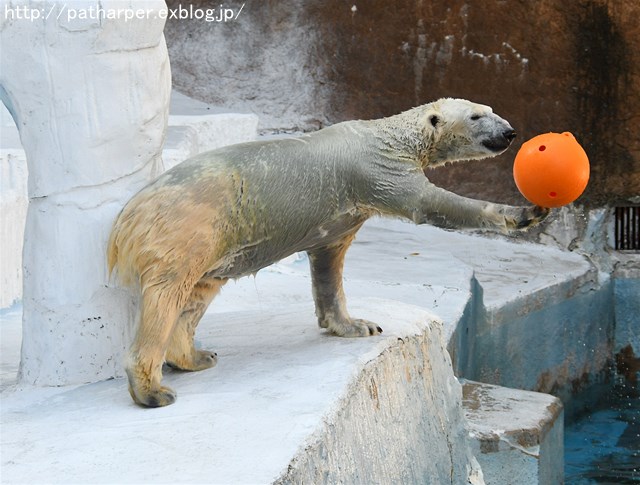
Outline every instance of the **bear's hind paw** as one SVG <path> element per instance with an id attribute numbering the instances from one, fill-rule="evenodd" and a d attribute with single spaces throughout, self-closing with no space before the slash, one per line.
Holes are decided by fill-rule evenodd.
<path id="1" fill-rule="evenodd" d="M 130 394 L 134 401 L 139 405 L 145 407 L 153 408 L 166 406 L 174 403 L 177 397 L 176 393 L 170 388 L 163 386 L 156 390 L 150 391 L 144 394 L 138 392 L 137 394 L 130 385 L 129 390 Z"/>

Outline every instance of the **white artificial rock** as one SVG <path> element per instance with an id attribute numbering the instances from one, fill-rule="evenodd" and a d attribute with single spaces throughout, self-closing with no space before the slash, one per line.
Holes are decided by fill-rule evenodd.
<path id="1" fill-rule="evenodd" d="M 290 304 L 280 309 L 241 311 L 206 315 L 198 329 L 198 344 L 219 354 L 217 367 L 197 373 L 168 372 L 164 380 L 178 392 L 178 401 L 171 406 L 152 410 L 140 408 L 131 401 L 124 378 L 77 387 L 7 390 L 2 394 L 0 451 L 3 481 L 38 483 L 189 483 L 245 484 L 272 483 L 384 483 L 483 484 L 482 475 L 471 453 L 461 406 L 463 390 L 454 376 L 443 337 L 441 324 L 426 310 L 397 302 L 372 298 L 351 300 L 353 313 L 378 322 L 384 329 L 382 336 L 349 339 L 332 336 L 318 328 L 312 304 Z"/>
<path id="2" fill-rule="evenodd" d="M 198 135 L 192 126 L 168 126 L 163 153 L 163 162 L 165 169 L 169 169 L 197 153 L 198 141 Z"/>
<path id="3" fill-rule="evenodd" d="M 183 115 L 173 115 L 169 116 L 168 142 L 163 153 L 165 168 L 168 169 L 194 155 L 224 146 L 253 140 L 257 135 L 258 117 L 252 114 L 222 113 L 217 114 L 197 116 Z"/>
<path id="4" fill-rule="evenodd" d="M 257 115 L 249 113 L 232 113 L 219 108 L 188 97 L 174 90 L 171 95 L 169 123 L 163 157 L 166 170 L 192 156 L 227 145 L 251 141 L 256 138 L 259 121 Z"/>
<path id="5" fill-rule="evenodd" d="M 197 137 L 197 151 L 202 152 L 212 150 L 223 146 L 247 141 L 255 137 L 257 133 L 258 116 L 251 114 L 225 113 L 202 116 L 191 116 L 171 115 L 169 119 L 169 126 L 182 126 L 193 127 Z"/>
<path id="6" fill-rule="evenodd" d="M 0 309 L 8 307 L 22 298 L 22 251 L 24 235 L 24 229 L 28 203 L 27 186 L 28 173 L 25 153 L 20 142 L 19 134 L 14 122 L 4 105 L 0 105 L 0 166 L 2 170 L 0 180 L 0 261 Z M 257 137 L 257 117 L 251 114 L 233 113 L 226 113 L 173 91 L 171 95 L 171 113 L 177 114 L 169 117 L 169 125 L 165 138 L 162 154 L 164 168 L 168 169 L 202 151 L 214 149 L 227 144 L 251 141 Z M 91 200 L 85 203 L 91 206 Z"/>
<path id="7" fill-rule="evenodd" d="M 22 252 L 25 222 L 28 204 L 27 193 L 27 179 L 28 175 L 26 158 L 21 146 L 18 133 L 15 124 L 5 107 L 0 104 L 0 250 L 0 309 L 9 307 L 22 297 Z"/>
<path id="8" fill-rule="evenodd" d="M 466 423 L 461 412 L 461 390 L 459 382 L 454 377 L 442 332 L 442 323 L 426 314 L 418 319 L 427 321 L 426 328 L 415 324 L 415 318 L 408 315 L 403 304 L 377 305 L 376 312 L 366 316 L 384 324 L 391 336 L 382 352 L 379 345 L 372 359 L 372 353 L 364 354 L 360 361 L 369 360 L 358 372 L 333 412 L 326 417 L 323 424 L 299 452 L 277 484 L 298 483 L 330 484 L 337 483 L 411 483 L 440 484 L 483 483 L 481 470 L 468 447 Z M 388 325 L 395 318 L 403 319 L 402 332 L 396 325 Z M 366 315 L 374 308 L 363 310 L 356 306 L 355 310 Z"/>
<path id="9" fill-rule="evenodd" d="M 68 2 L 58 1 L 2 2 L 3 14 L 0 21 L 0 39 L 3 51 L 0 60 L 0 94 L 17 124 L 29 167 L 28 194 L 29 202 L 24 245 L 24 314 L 21 379 L 25 383 L 52 385 L 94 381 L 111 377 L 120 373 L 122 352 L 127 345 L 134 315 L 134 302 L 125 291 L 109 288 L 105 258 L 107 238 L 113 219 L 129 197 L 162 170 L 161 151 L 168 113 L 170 86 L 169 61 L 163 35 L 164 19 L 155 13 L 167 7 L 162 0 L 118 2 L 114 0 Z M 144 18 L 68 20 L 65 9 L 87 10 L 91 8 L 108 10 L 145 8 L 151 12 Z M 35 22 L 8 13 L 24 8 L 54 13 Z"/>

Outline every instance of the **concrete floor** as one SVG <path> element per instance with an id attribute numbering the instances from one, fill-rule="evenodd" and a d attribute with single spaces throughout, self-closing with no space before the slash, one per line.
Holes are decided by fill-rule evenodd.
<path id="1" fill-rule="evenodd" d="M 124 379 L 67 388 L 25 388 L 11 384 L 17 369 L 20 324 L 18 311 L 4 312 L 0 318 L 3 391 L 1 395 L 2 474 L 7 483 L 48 481 L 119 482 L 155 481 L 166 482 L 266 483 L 274 480 L 323 421 L 367 356 L 387 340 L 402 338 L 412 324 L 413 307 L 427 310 L 442 320 L 444 339 L 449 341 L 471 298 L 471 279 L 474 275 L 482 287 L 485 300 L 498 307 L 543 291 L 551 293 L 561 283 L 577 279 L 591 268 L 582 257 L 547 247 L 450 232 L 387 220 L 372 220 L 364 226 L 346 260 L 345 285 L 352 315 L 377 321 L 386 330 L 381 338 L 341 339 L 325 335 L 315 324 L 306 257 L 293 257 L 260 272 L 255 278 L 246 278 L 227 285 L 202 322 L 197 338 L 220 355 L 218 367 L 196 374 L 168 373 L 168 383 L 178 389 L 179 401 L 168 409 L 143 411 L 131 403 Z"/>

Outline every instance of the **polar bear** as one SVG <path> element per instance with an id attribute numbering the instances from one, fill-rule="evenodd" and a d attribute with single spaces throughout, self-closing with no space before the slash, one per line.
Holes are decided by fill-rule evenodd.
<path id="1" fill-rule="evenodd" d="M 525 228 L 539 222 L 549 211 L 538 207 L 514 207 L 465 198 L 431 184 L 424 174 L 424 168 L 450 162 L 491 157 L 506 150 L 516 135 L 509 123 L 492 112 L 492 108 L 460 99 L 445 98 L 384 119 L 345 122 L 296 138 L 243 143 L 200 154 L 172 168 L 133 197 L 116 218 L 108 245 L 108 271 L 116 269 L 121 283 L 139 288 L 141 295 L 141 318 L 126 367 L 131 397 L 142 406 L 154 407 L 172 404 L 176 398 L 174 391 L 161 385 L 163 362 L 181 370 L 196 371 L 216 365 L 216 353 L 194 348 L 194 331 L 210 302 L 228 280 L 251 274 L 295 252 L 307 251 L 310 261 L 313 293 L 319 325 L 338 336 L 361 337 L 380 334 L 382 330 L 377 324 L 349 316 L 341 280 L 345 254 L 362 224 L 373 215 L 398 217 L 447 228 L 490 227 L 505 229 Z"/>

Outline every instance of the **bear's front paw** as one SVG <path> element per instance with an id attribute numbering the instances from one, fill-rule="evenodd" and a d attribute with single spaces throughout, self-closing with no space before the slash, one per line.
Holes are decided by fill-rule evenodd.
<path id="1" fill-rule="evenodd" d="M 509 214 L 505 215 L 505 219 L 508 229 L 522 230 L 530 228 L 537 225 L 545 219 L 550 214 L 550 209 L 537 206 L 526 207 L 516 208 L 515 214 Z"/>
<path id="2" fill-rule="evenodd" d="M 348 320 L 338 322 L 334 321 L 329 322 L 326 328 L 336 335 L 343 337 L 364 337 L 378 335 L 382 333 L 382 329 L 375 323 L 361 319 L 346 319 Z"/>

